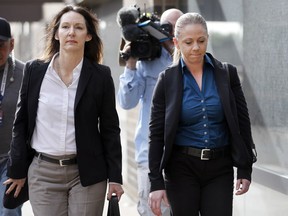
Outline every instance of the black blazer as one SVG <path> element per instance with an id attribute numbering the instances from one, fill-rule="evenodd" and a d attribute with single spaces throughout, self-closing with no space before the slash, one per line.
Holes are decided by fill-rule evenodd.
<path id="1" fill-rule="evenodd" d="M 121 172 L 122 162 L 119 121 L 115 103 L 115 92 L 113 80 L 111 76 L 111 72 L 109 67 L 91 62 L 84 57 L 83 65 L 80 76 L 75 99 L 74 113 L 75 123 L 75 133 L 77 153 L 77 159 L 81 183 L 84 187 L 107 179 L 112 182 L 122 183 L 122 176 Z M 7 176 L 17 179 L 26 177 L 29 166 L 34 153 L 30 146 L 30 142 L 35 126 L 35 121 L 37 113 L 39 93 L 43 79 L 49 64 L 38 60 L 34 60 L 26 63 L 24 70 L 24 76 L 20 93 L 13 130 L 13 135 L 10 152 Z"/>
<path id="2" fill-rule="evenodd" d="M 176 133 L 178 126 L 181 109 L 183 81 L 181 63 L 168 69 L 160 74 L 153 95 L 151 111 L 151 118 L 149 128 L 150 132 L 149 137 L 149 165 L 150 171 L 149 176 L 151 183 L 151 191 L 164 189 L 164 183 L 162 173 L 172 153 Z M 251 126 L 247 106 L 237 72 L 236 68 L 230 65 L 230 82 L 225 69 L 222 63 L 214 58 L 211 54 L 207 53 L 211 59 L 215 68 L 214 73 L 215 81 L 226 119 L 231 137 L 231 153 L 235 166 L 238 167 L 237 172 L 237 178 L 243 178 L 251 180 L 252 164 L 252 156 L 251 143 L 253 143 L 251 132 Z"/>

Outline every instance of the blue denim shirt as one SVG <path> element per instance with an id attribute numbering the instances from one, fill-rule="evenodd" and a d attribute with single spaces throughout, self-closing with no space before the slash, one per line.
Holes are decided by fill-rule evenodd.
<path id="1" fill-rule="evenodd" d="M 213 72 L 214 68 L 213 64 L 208 56 L 205 54 L 202 82 L 202 87 L 201 92 L 196 81 L 185 64 L 183 60 L 181 60 L 183 75 L 183 92 L 182 107 L 179 125 L 176 136 L 176 145 L 189 146 L 200 148 L 217 148 L 222 147 L 228 144 L 228 130 L 221 102 L 218 94 Z"/>
<path id="2" fill-rule="evenodd" d="M 139 103 L 140 107 L 140 111 L 136 130 L 135 135 L 135 159 L 138 164 L 148 163 L 148 137 L 151 103 L 153 91 L 157 81 L 159 73 L 163 71 L 172 64 L 172 58 L 166 49 L 162 48 L 161 56 L 153 61 L 137 61 L 136 70 L 131 70 L 126 67 L 125 66 L 124 73 L 120 75 L 120 82 L 117 97 L 119 105 L 124 109 L 128 110 L 136 107 Z"/>

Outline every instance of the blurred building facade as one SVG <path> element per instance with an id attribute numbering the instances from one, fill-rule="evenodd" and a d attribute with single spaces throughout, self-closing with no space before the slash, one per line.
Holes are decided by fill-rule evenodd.
<path id="1" fill-rule="evenodd" d="M 45 28 L 51 17 L 64 5 L 70 3 L 79 3 L 91 8 L 101 20 L 101 35 L 104 45 L 104 63 L 111 67 L 117 92 L 119 76 L 124 70 L 118 63 L 121 31 L 116 22 L 116 14 L 121 7 L 137 4 L 143 10 L 160 14 L 165 10 L 172 7 L 178 8 L 185 12 L 200 12 L 208 22 L 208 26 L 210 38 L 208 51 L 212 53 L 220 60 L 232 63 L 237 66 L 249 107 L 254 140 L 258 153 L 258 162 L 254 165 L 253 180 L 249 193 L 243 196 L 234 198 L 234 216 L 250 216 L 254 215 L 269 216 L 285 216 L 288 209 L 288 121 L 288 87 L 286 83 L 288 79 L 287 67 L 288 45 L 286 41 L 288 33 L 288 5 L 286 0 L 271 1 L 267 0 L 255 0 L 251 1 L 239 0 L 148 0 L 96 0 L 72 1 L 4 0 L 0 0 L 0 15 L 12 22 L 12 30 L 16 41 L 15 56 L 24 61 L 38 57 L 43 48 Z M 137 200 L 137 192 L 136 166 L 134 160 L 134 132 L 138 117 L 138 108 L 126 111 L 118 107 L 121 124 L 121 130 L 123 150 L 123 173 L 126 192 L 132 199 Z M 22 6 L 27 1 L 29 6 Z M 14 3 L 14 8 L 9 3 Z M 22 12 L 16 12 L 22 8 Z"/>

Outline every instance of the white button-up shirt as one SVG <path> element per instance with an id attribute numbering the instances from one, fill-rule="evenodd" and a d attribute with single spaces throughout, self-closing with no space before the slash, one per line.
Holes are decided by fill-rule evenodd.
<path id="1" fill-rule="evenodd" d="M 46 153 L 52 155 L 58 156 L 63 155 L 76 154 L 75 128 L 74 125 L 74 104 L 76 92 L 83 63 L 83 58 L 81 61 L 73 70 L 73 80 L 71 85 L 67 87 L 62 81 L 53 67 L 53 64 L 56 54 L 53 58 L 48 67 L 41 86 L 38 104 L 36 123 L 31 143 L 32 147 L 38 152 Z"/>

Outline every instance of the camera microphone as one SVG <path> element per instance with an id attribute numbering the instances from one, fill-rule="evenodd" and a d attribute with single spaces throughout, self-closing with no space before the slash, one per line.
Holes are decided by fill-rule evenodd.
<path id="1" fill-rule="evenodd" d="M 159 23 L 160 19 L 153 13 L 145 13 L 141 15 L 140 8 L 135 6 L 123 7 L 118 11 L 116 20 L 122 31 L 122 36 L 120 48 L 120 65 L 126 65 L 123 61 L 127 61 L 131 57 L 137 58 L 140 60 L 145 60 L 149 61 L 160 57 L 162 48 L 162 42 L 172 39 L 171 35 L 162 28 Z M 130 45 L 130 50 L 126 49 L 124 52 L 122 51 L 127 41 L 131 42 Z"/>
<path id="2" fill-rule="evenodd" d="M 140 11 L 134 6 L 129 6 L 131 7 L 124 7 L 119 10 L 117 14 L 117 21 L 118 25 L 122 28 L 122 34 L 124 39 L 128 41 L 131 41 L 136 40 L 136 39 L 140 33 L 141 35 L 142 30 L 138 28 L 137 23 L 140 15 Z"/>
<path id="3" fill-rule="evenodd" d="M 119 10 L 117 14 L 117 22 L 120 27 L 122 27 L 131 24 L 136 24 L 136 23 L 138 20 L 139 16 L 139 12 L 137 8 L 133 6 L 129 6 L 131 7 L 124 7 Z"/>

